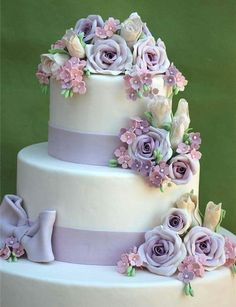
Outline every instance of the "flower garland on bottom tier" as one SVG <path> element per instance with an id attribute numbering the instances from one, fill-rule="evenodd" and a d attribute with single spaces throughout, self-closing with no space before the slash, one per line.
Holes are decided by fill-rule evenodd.
<path id="1" fill-rule="evenodd" d="M 145 242 L 137 248 L 133 248 L 130 252 L 123 254 L 117 264 L 117 271 L 128 276 L 134 276 L 137 268 L 145 268 L 155 274 L 165 276 L 171 276 L 177 273 L 177 278 L 184 283 L 184 293 L 193 297 L 195 293 L 190 282 L 197 277 L 203 277 L 205 272 L 213 270 L 219 267 L 224 266 L 231 268 L 234 273 L 236 273 L 236 245 L 229 237 L 225 237 L 215 231 L 219 229 L 222 219 L 225 215 L 225 211 L 221 208 L 221 204 L 216 204 L 209 202 L 206 207 L 203 223 L 201 221 L 196 200 L 196 196 L 191 192 L 184 195 L 176 202 L 176 207 L 169 210 L 162 220 L 162 224 L 149 231 L 145 235 Z"/>

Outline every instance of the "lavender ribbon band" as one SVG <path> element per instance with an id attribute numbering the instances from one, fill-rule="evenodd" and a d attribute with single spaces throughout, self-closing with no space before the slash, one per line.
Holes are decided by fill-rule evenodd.
<path id="1" fill-rule="evenodd" d="M 49 155 L 61 160 L 82 164 L 99 165 L 108 165 L 108 161 L 113 158 L 113 153 L 115 149 L 119 146 L 120 142 L 119 137 L 115 135 L 110 135 L 94 134 L 77 132 L 55 127 L 49 124 L 48 147 L 48 151 Z"/>
<path id="2" fill-rule="evenodd" d="M 59 227 L 55 226 L 54 229 L 52 242 L 55 260 L 65 262 L 89 265 L 115 265 L 120 258 L 121 254 L 128 252 L 135 246 L 141 245 L 144 241 L 145 232 L 119 232 L 97 231 L 82 230 L 78 229 Z"/>

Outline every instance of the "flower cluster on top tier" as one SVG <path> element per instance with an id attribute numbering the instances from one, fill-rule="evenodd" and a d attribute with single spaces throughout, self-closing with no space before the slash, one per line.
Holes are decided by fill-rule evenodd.
<path id="1" fill-rule="evenodd" d="M 155 40 L 148 28 L 137 13 L 132 13 L 125 21 L 121 22 L 117 19 L 110 17 L 105 21 L 98 15 L 90 15 L 86 18 L 79 19 L 74 28 L 67 30 L 64 36 L 53 44 L 47 53 L 41 55 L 41 62 L 36 73 L 38 80 L 41 85 L 43 92 L 47 90 L 50 78 L 54 78 L 60 81 L 62 89 L 62 94 L 66 97 L 72 97 L 75 93 L 84 94 L 86 91 L 86 77 L 92 73 L 97 74 L 105 74 L 114 75 L 125 74 L 124 78 L 127 89 L 128 98 L 132 100 L 143 97 L 153 98 L 158 92 L 153 81 L 155 75 L 162 75 L 166 85 L 171 88 L 170 93 L 177 94 L 178 90 L 183 91 L 187 81 L 175 66 L 171 64 L 168 58 L 164 42 L 159 38 Z"/>
<path id="2" fill-rule="evenodd" d="M 130 124 L 128 128 L 122 128 L 120 131 L 120 139 L 123 144 L 114 151 L 115 159 L 110 160 L 110 166 L 116 166 L 120 165 L 123 168 L 130 168 L 146 178 L 151 185 L 162 189 L 164 184 L 171 181 L 177 184 L 184 184 L 188 182 L 197 171 L 198 160 L 202 157 L 199 151 L 201 140 L 200 133 L 190 132 L 189 126 L 190 122 L 187 100 L 182 99 L 179 101 L 177 111 L 173 117 L 172 112 L 171 99 L 160 96 L 156 96 L 154 100 L 149 105 L 149 112 L 145 113 L 145 119 L 137 117 L 130 120 Z"/>
<path id="3" fill-rule="evenodd" d="M 120 261 L 116 264 L 118 272 L 129 276 L 133 276 L 136 268 L 142 267 L 157 275 L 168 276 L 178 273 L 177 278 L 185 284 L 184 291 L 186 295 L 194 296 L 194 292 L 190 282 L 195 278 L 204 276 L 205 271 L 210 271 L 222 266 L 230 267 L 236 274 L 236 244 L 228 237 L 223 236 L 217 232 L 225 212 L 221 208 L 221 204 L 217 205 L 212 202 L 207 203 L 203 224 L 199 214 L 197 197 L 192 192 L 183 195 L 176 203 L 174 208 L 170 209 L 162 218 L 162 224 L 145 233 L 145 240 L 131 257 L 127 254 L 123 254 Z M 129 261 L 130 257 L 135 259 L 131 264 Z"/>

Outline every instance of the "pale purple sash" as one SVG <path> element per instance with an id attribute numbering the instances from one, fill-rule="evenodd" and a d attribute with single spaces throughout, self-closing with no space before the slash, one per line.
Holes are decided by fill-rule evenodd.
<path id="1" fill-rule="evenodd" d="M 119 146 L 120 142 L 119 137 L 115 135 L 111 135 L 93 134 L 76 132 L 63 129 L 55 127 L 49 124 L 48 147 L 48 153 L 52 156 L 65 161 L 77 163 L 81 164 L 100 165 L 108 165 L 109 160 L 113 158 L 113 153 L 115 149 Z"/>
<path id="2" fill-rule="evenodd" d="M 55 260 L 79 264 L 94 265 L 115 265 L 120 258 L 121 254 L 127 252 L 131 251 L 133 247 L 141 245 L 144 241 L 144 232 L 118 232 L 96 231 L 92 231 L 69 228 L 59 227 L 54 227 L 52 244 Z"/>

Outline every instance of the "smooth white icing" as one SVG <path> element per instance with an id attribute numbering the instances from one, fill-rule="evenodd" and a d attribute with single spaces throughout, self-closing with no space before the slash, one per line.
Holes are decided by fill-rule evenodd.
<path id="1" fill-rule="evenodd" d="M 136 101 L 130 101 L 127 98 L 123 76 L 92 75 L 86 80 L 87 91 L 85 95 L 76 95 L 69 99 L 65 99 L 61 94 L 60 84 L 52 78 L 50 88 L 50 124 L 57 127 L 67 129 L 74 131 L 117 135 L 122 127 L 126 127 L 129 117 L 142 116 L 147 109 L 147 99 L 139 99 Z M 165 96 L 170 95 L 169 91 L 164 84 L 163 75 L 155 76 L 153 83 L 159 90 L 159 94 Z"/>
<path id="2" fill-rule="evenodd" d="M 186 185 L 177 185 L 173 184 L 162 192 L 158 189 L 150 186 L 146 183 L 142 177 L 134 173 L 130 170 L 100 166 L 82 165 L 61 161 L 52 157 L 47 154 L 47 143 L 41 143 L 24 148 L 18 155 L 17 186 L 17 194 L 22 197 L 30 219 L 35 219 L 40 211 L 51 208 L 57 211 L 57 217 L 56 224 L 59 226 L 92 230 L 119 231 L 145 231 L 159 224 L 163 215 L 175 202 L 180 196 L 193 190 L 195 194 L 198 194 L 199 181 L 199 171 Z"/>
<path id="3" fill-rule="evenodd" d="M 0 259 L 2 275 L 1 287 L 2 291 L 2 307 L 86 307 L 129 307 L 133 306 L 138 307 L 190 307 L 234 307 L 236 299 L 236 280 L 230 271 L 230 269 L 222 268 L 205 274 L 204 278 L 198 278 L 191 282 L 195 294 L 194 298 L 185 296 L 183 292 L 183 284 L 174 277 L 163 277 L 155 275 L 145 271 L 138 271 L 135 277 L 129 278 L 116 272 L 115 267 L 91 266 L 79 265 L 57 262 L 47 265 L 32 263 L 28 261 L 21 260 L 16 264 L 9 263 Z"/>

